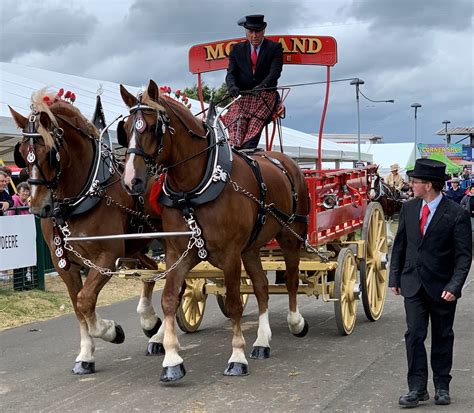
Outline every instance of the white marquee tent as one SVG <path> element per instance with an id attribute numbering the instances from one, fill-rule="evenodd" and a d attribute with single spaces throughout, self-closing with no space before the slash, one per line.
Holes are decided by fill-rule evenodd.
<path id="1" fill-rule="evenodd" d="M 77 97 L 75 104 L 86 117 L 91 118 L 94 111 L 97 94 L 100 90 L 106 121 L 110 122 L 121 114 L 127 114 L 128 110 L 122 100 L 117 83 L 80 77 L 16 64 L 0 62 L 0 159 L 7 161 L 12 161 L 12 149 L 20 135 L 8 109 L 8 105 L 25 116 L 29 113 L 30 98 L 33 92 L 45 87 L 50 87 L 53 91 L 62 88 L 73 91 Z M 283 133 L 284 151 L 292 157 L 306 160 L 315 159 L 317 155 L 317 137 L 285 127 L 283 127 Z M 350 145 L 343 145 L 323 140 L 323 161 L 352 161 L 357 160 L 357 148 Z M 200 111 L 199 101 L 192 101 L 192 110 L 195 114 Z M 372 161 L 372 156 L 363 150 L 362 161 Z M 133 93 L 137 93 L 139 88 L 131 86 L 125 86 Z M 112 139 L 115 143 L 115 124 L 111 128 Z M 276 136 L 275 141 L 279 141 Z"/>

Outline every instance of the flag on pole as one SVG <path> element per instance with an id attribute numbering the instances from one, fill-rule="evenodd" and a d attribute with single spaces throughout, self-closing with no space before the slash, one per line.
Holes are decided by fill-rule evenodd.
<path id="1" fill-rule="evenodd" d="M 94 111 L 93 116 L 91 121 L 99 131 L 100 133 L 106 126 L 106 122 L 102 104 L 101 101 L 100 95 L 97 95 L 96 100 L 96 105 Z M 108 142 L 110 147 L 112 147 L 110 138 L 108 130 L 103 134 L 103 137 L 104 141 Z"/>

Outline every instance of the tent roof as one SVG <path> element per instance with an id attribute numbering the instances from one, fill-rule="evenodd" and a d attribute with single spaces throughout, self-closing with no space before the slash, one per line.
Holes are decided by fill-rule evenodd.
<path id="1" fill-rule="evenodd" d="M 62 88 L 73 91 L 77 97 L 75 105 L 87 118 L 91 119 L 94 111 L 97 93 L 101 90 L 101 98 L 106 119 L 109 123 L 121 114 L 128 114 L 128 109 L 120 97 L 119 84 L 112 82 L 87 78 L 46 70 L 16 64 L 0 62 L 0 157 L 7 161 L 12 161 L 12 150 L 20 135 L 8 109 L 8 105 L 20 113 L 27 115 L 30 111 L 30 98 L 33 92 L 45 87 L 55 90 Z M 283 133 L 284 151 L 290 156 L 306 160 L 314 160 L 317 156 L 317 138 L 306 133 L 301 132 L 283 126 Z M 357 148 L 350 145 L 343 145 L 323 140 L 323 160 L 343 160 L 348 161 L 357 160 Z M 199 101 L 191 100 L 193 113 L 198 113 L 200 109 Z M 116 142 L 115 124 L 109 129 L 113 142 Z M 372 156 L 362 151 L 362 161 L 372 161 Z M 126 86 L 131 93 L 138 93 L 139 88 L 131 86 Z M 275 142 L 279 139 L 275 137 Z"/>

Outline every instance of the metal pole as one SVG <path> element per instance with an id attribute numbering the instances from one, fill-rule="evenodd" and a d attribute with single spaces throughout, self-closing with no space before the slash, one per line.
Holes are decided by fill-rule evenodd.
<path id="1" fill-rule="evenodd" d="M 358 162 L 361 162 L 361 148 L 360 129 L 360 120 L 359 101 L 359 84 L 356 84 L 356 92 L 357 112 L 357 117 L 358 137 Z"/>
<path id="2" fill-rule="evenodd" d="M 415 123 L 415 133 L 414 137 L 415 149 L 414 155 L 415 159 L 416 162 L 418 150 L 417 145 L 417 109 L 422 107 L 422 105 L 418 103 L 414 103 L 410 106 L 413 107 L 415 110 L 415 115 L 414 113 Z"/>
<path id="3" fill-rule="evenodd" d="M 157 232 L 149 233 L 127 234 L 106 235 L 100 236 L 78 237 L 68 237 L 67 240 L 68 242 L 83 241 L 107 240 L 128 239 L 147 239 L 162 238 L 182 236 L 191 236 L 195 233 L 192 231 L 184 231 L 182 232 Z"/>
<path id="4" fill-rule="evenodd" d="M 445 141 L 446 139 L 445 146 L 445 156 L 448 158 L 448 124 L 451 123 L 449 120 L 445 120 L 442 122 L 445 126 Z"/>
<path id="5" fill-rule="evenodd" d="M 361 159 L 361 149 L 360 128 L 360 120 L 359 99 L 359 86 L 366 83 L 361 79 L 357 78 L 356 78 L 350 82 L 351 85 L 355 85 L 356 89 L 356 93 L 357 113 L 357 119 L 358 135 L 357 133 L 358 139 L 357 138 L 358 143 L 358 162 L 360 165 Z"/>

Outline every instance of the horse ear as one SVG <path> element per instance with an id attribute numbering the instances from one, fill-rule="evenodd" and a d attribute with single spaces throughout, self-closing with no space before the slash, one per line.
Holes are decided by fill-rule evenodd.
<path id="1" fill-rule="evenodd" d="M 123 100 L 125 104 L 129 107 L 131 107 L 135 106 L 138 102 L 137 98 L 130 93 L 121 83 L 120 86 L 120 92 Z"/>
<path id="2" fill-rule="evenodd" d="M 147 89 L 148 94 L 152 100 L 157 101 L 159 97 L 159 88 L 157 84 L 151 78 Z"/>
<path id="3" fill-rule="evenodd" d="M 28 119 L 19 113 L 15 111 L 12 107 L 8 106 L 9 109 L 16 124 L 18 128 L 23 129 L 25 128 L 28 122 Z"/>
<path id="4" fill-rule="evenodd" d="M 44 112 L 41 112 L 39 116 L 39 123 L 47 130 L 49 130 L 51 126 L 51 120 L 49 116 Z"/>

